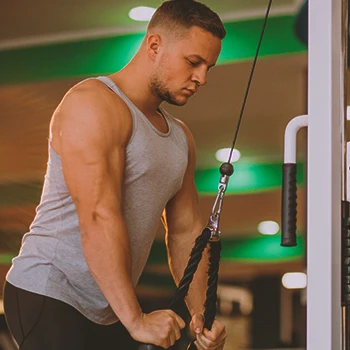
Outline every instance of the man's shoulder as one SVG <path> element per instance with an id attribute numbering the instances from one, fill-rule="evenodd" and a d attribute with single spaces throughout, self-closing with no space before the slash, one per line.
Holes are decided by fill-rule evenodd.
<path id="1" fill-rule="evenodd" d="M 73 86 L 64 96 L 58 108 L 58 112 L 66 114 L 82 114 L 97 118 L 130 119 L 130 111 L 125 101 L 102 82 L 96 79 L 87 79 Z"/>
<path id="2" fill-rule="evenodd" d="M 79 100 L 84 99 L 88 100 L 88 104 L 107 105 L 119 106 L 123 108 L 127 107 L 126 103 L 122 99 L 122 98 L 110 89 L 106 84 L 101 81 L 97 79 L 87 79 L 78 83 L 71 88 L 66 94 L 63 99 L 63 101 L 68 100 Z"/>
<path id="3" fill-rule="evenodd" d="M 80 132 L 88 132 L 93 134 L 116 135 L 124 135 L 127 139 L 132 131 L 132 118 L 130 110 L 123 100 L 103 83 L 95 79 L 89 79 L 75 85 L 68 91 L 54 113 L 52 125 L 56 124 L 60 130 L 75 129 Z"/>

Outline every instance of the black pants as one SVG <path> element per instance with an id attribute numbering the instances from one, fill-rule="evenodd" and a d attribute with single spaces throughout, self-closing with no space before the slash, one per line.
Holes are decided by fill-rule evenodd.
<path id="1" fill-rule="evenodd" d="M 29 292 L 14 286 L 6 281 L 4 291 L 4 307 L 7 324 L 12 334 L 19 346 L 21 350 L 123 350 L 136 350 L 137 346 L 135 342 L 120 322 L 106 326 L 96 324 L 86 318 L 76 309 L 65 303 L 52 298 Z"/>

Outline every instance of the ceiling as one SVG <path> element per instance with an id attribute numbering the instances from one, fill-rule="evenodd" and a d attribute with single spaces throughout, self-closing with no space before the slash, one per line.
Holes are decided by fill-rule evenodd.
<path id="1" fill-rule="evenodd" d="M 299 54 L 274 56 L 260 59 L 257 65 L 237 144 L 242 154 L 241 162 L 283 163 L 283 140 L 285 128 L 289 120 L 298 115 L 307 113 L 307 54 Z M 143 1 L 120 1 L 102 0 L 98 2 L 90 0 L 63 0 L 59 2 L 38 0 L 31 6 L 22 2 L 3 0 L 0 4 L 0 51 L 19 47 L 119 33 L 137 31 L 145 25 L 130 21 L 126 15 L 131 7 L 145 5 Z M 48 128 L 51 115 L 66 91 L 82 77 L 50 81 L 0 86 L 0 183 L 42 181 L 46 169 Z M 241 107 L 252 63 L 248 60 L 215 67 L 210 73 L 207 85 L 184 107 L 165 106 L 172 114 L 186 122 L 192 131 L 197 145 L 197 169 L 219 167 L 220 163 L 215 160 L 215 151 L 222 147 L 230 147 Z M 226 196 L 221 223 L 222 237 L 257 236 L 257 224 L 263 220 L 274 220 L 280 223 L 280 188 L 275 190 L 253 194 Z M 212 0 L 204 2 L 228 20 L 263 16 L 267 0 Z M 35 211 L 35 203 L 0 209 L 0 232 L 23 230 L 30 223 Z M 273 10 L 274 15 L 295 13 L 300 1 L 292 0 L 275 0 Z M 305 189 L 301 188 L 299 192 L 298 231 L 305 232 Z M 199 201 L 204 219 L 210 212 L 214 198 L 210 196 L 202 196 Z M 303 161 L 305 157 L 306 133 L 302 130 L 298 139 L 298 160 Z M 157 6 L 161 1 L 149 0 L 146 5 Z M 295 267 L 300 269 L 300 261 L 297 261 Z M 162 234 L 161 229 L 158 233 L 159 240 Z M 230 181 L 235 181 L 234 174 Z M 269 271 L 276 271 L 277 266 Z"/>
<path id="2" fill-rule="evenodd" d="M 97 36 L 108 34 L 128 33 L 145 28 L 145 24 L 131 20 L 127 15 L 133 7 L 140 6 L 158 7 L 161 2 L 160 0 L 101 0 L 97 1 L 91 0 L 66 0 L 56 1 L 36 0 L 34 3 L 8 0 L 1 0 L 0 5 L 0 48 L 27 45 L 37 42 L 49 42 L 77 38 Z M 204 0 L 203 2 L 221 15 L 222 19 L 227 21 L 262 16 L 266 10 L 267 0 Z M 294 13 L 302 0 L 275 0 L 270 14 L 283 14 Z"/>

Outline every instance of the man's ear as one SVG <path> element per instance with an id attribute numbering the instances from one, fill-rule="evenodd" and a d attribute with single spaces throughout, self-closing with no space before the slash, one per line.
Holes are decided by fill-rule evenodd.
<path id="1" fill-rule="evenodd" d="M 148 55 L 152 61 L 155 61 L 156 57 L 159 52 L 161 45 L 161 38 L 159 35 L 155 34 L 150 34 L 147 38 L 147 51 Z"/>

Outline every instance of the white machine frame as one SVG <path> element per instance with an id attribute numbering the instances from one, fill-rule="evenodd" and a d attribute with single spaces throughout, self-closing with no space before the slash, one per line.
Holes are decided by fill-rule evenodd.
<path id="1" fill-rule="evenodd" d="M 342 0 L 309 0 L 309 42 L 308 129 L 308 214 L 307 237 L 307 273 L 308 277 L 307 300 L 307 350 L 338 350 L 342 349 L 341 321 L 341 210 L 344 148 L 344 100 L 345 96 L 344 85 L 344 43 L 342 43 Z"/>

